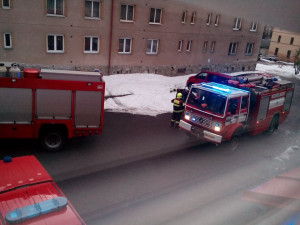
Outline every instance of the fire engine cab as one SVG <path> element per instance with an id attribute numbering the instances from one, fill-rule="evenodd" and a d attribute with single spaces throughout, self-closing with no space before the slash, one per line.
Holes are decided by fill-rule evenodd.
<path id="1" fill-rule="evenodd" d="M 6 72 L 0 74 L 0 138 L 39 138 L 43 147 L 48 150 L 54 151 L 62 148 L 67 138 L 82 136 L 101 134 L 103 125 L 105 83 L 101 72 L 91 72 L 41 69 L 41 71 L 34 69 L 24 69 L 23 72 L 12 73 Z"/>
<path id="2" fill-rule="evenodd" d="M 229 80 L 227 84 L 209 83 L 193 84 L 189 92 L 186 103 L 184 114 L 179 126 L 190 134 L 203 138 L 210 142 L 219 143 L 230 140 L 237 143 L 239 135 L 243 133 L 248 133 L 255 135 L 265 131 L 272 133 L 277 129 L 279 124 L 283 122 L 288 116 L 292 100 L 294 89 L 294 85 L 292 82 L 281 80 L 271 77 L 264 77 L 257 75 L 253 75 L 250 80 L 255 81 L 251 84 L 246 77 L 234 80 Z"/>
<path id="3" fill-rule="evenodd" d="M 2 160 L 0 160 L 0 225 L 19 224 L 29 224 L 34 225 L 45 224 L 50 225 L 67 224 L 77 225 L 85 223 L 73 206 L 37 159 L 33 156 L 27 156 L 12 158 L 7 156 Z"/>

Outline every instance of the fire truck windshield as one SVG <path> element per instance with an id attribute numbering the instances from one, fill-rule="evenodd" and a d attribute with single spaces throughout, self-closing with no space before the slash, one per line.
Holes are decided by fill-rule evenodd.
<path id="1" fill-rule="evenodd" d="M 188 104 L 197 108 L 203 111 L 209 112 L 214 114 L 223 115 L 224 115 L 225 107 L 227 98 L 225 96 L 212 92 L 196 88 L 192 88 L 192 89 L 188 98 L 187 103 Z"/>

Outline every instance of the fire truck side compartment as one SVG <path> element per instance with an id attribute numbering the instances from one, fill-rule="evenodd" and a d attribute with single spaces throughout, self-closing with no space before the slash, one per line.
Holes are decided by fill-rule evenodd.
<path id="1" fill-rule="evenodd" d="M 0 88 L 0 123 L 3 124 L 14 124 L 12 123 L 21 124 L 31 124 L 32 122 L 32 89 L 22 88 Z"/>
<path id="2" fill-rule="evenodd" d="M 78 128 L 86 127 L 93 128 L 99 128 L 101 125 L 102 100 L 102 92 L 90 91 L 76 91 L 75 112 L 75 127 Z"/>
<path id="3" fill-rule="evenodd" d="M 72 91 L 70 90 L 55 90 L 43 89 L 40 89 L 36 90 L 36 113 L 37 119 L 71 119 L 72 113 Z"/>

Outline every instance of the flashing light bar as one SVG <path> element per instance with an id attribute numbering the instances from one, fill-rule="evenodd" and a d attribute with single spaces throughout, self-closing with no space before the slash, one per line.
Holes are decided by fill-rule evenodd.
<path id="1" fill-rule="evenodd" d="M 202 83 L 203 86 L 214 89 L 229 93 L 230 93 L 230 90 L 227 88 L 225 88 L 217 86 L 217 84 L 212 85 L 204 83 Z"/>
<path id="2" fill-rule="evenodd" d="M 63 208 L 67 206 L 68 202 L 68 200 L 64 197 L 57 197 L 52 199 L 51 199 L 37 203 L 27 206 L 13 210 L 8 212 L 5 216 L 6 221 L 10 223 L 19 223 L 29 219 L 37 217 L 44 214 L 53 212 Z"/>

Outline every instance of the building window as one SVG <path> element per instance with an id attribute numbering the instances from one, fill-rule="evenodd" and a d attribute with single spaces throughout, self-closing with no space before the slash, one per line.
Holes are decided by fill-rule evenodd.
<path id="1" fill-rule="evenodd" d="M 10 0 L 2 0 L 2 8 L 6 9 L 10 9 L 11 8 L 11 4 Z"/>
<path id="2" fill-rule="evenodd" d="M 187 11 L 183 11 L 181 23 L 186 23 L 186 21 Z"/>
<path id="3" fill-rule="evenodd" d="M 128 21 L 132 22 L 134 19 L 134 6 L 132 5 L 121 5 L 121 21 Z"/>
<path id="4" fill-rule="evenodd" d="M 87 18 L 100 19 L 100 0 L 86 0 L 85 3 L 85 17 Z"/>
<path id="5" fill-rule="evenodd" d="M 242 19 L 240 18 L 235 18 L 234 23 L 233 30 L 240 30 L 241 28 Z"/>
<path id="6" fill-rule="evenodd" d="M 180 40 L 178 43 L 178 51 L 181 52 L 182 50 L 183 44 L 183 40 Z"/>
<path id="7" fill-rule="evenodd" d="M 4 33 L 4 48 L 7 49 L 11 49 L 12 47 L 12 34 L 10 33 Z"/>
<path id="8" fill-rule="evenodd" d="M 251 26 L 250 31 L 254 32 L 257 31 L 257 22 L 253 21 L 251 24 Z"/>
<path id="9" fill-rule="evenodd" d="M 158 52 L 158 46 L 159 40 L 155 39 L 149 39 L 147 42 L 147 48 L 146 53 L 149 54 L 157 54 Z"/>
<path id="10" fill-rule="evenodd" d="M 84 49 L 84 53 L 99 53 L 99 38 L 97 37 L 85 37 L 84 46 L 85 46 Z"/>
<path id="11" fill-rule="evenodd" d="M 162 10 L 163 9 L 151 8 L 150 17 L 150 23 L 153 24 L 161 24 Z"/>
<path id="12" fill-rule="evenodd" d="M 232 43 L 230 43 L 228 55 L 236 55 L 237 49 L 237 47 L 238 43 L 236 42 Z"/>
<path id="13" fill-rule="evenodd" d="M 132 39 L 130 38 L 122 38 L 124 39 L 119 39 L 119 48 L 118 53 L 125 54 L 130 54 L 131 52 Z"/>
<path id="14" fill-rule="evenodd" d="M 211 19 L 212 14 L 210 13 L 209 12 L 207 19 L 207 23 L 205 24 L 210 25 Z"/>
<path id="15" fill-rule="evenodd" d="M 60 15 L 60 16 L 64 15 L 64 0 L 47 0 L 47 14 L 50 15 Z"/>
<path id="16" fill-rule="evenodd" d="M 47 48 L 47 52 L 52 53 L 63 53 L 64 51 L 64 36 L 62 35 L 48 35 L 47 38 L 48 47 Z"/>
<path id="17" fill-rule="evenodd" d="M 279 35 L 278 38 L 277 42 L 280 42 L 281 40 L 281 35 Z"/>
<path id="18" fill-rule="evenodd" d="M 191 24 L 195 24 L 196 16 L 196 12 L 192 12 L 191 20 Z"/>
<path id="19" fill-rule="evenodd" d="M 187 50 L 185 51 L 190 52 L 191 52 L 192 41 L 190 39 L 187 44 Z"/>
<path id="20" fill-rule="evenodd" d="M 293 45 L 294 41 L 294 37 L 291 37 L 290 44 Z"/>
<path id="21" fill-rule="evenodd" d="M 279 48 L 275 48 L 274 56 L 275 54 L 277 57 L 278 54 Z"/>
<path id="22" fill-rule="evenodd" d="M 251 55 L 252 55 L 254 44 L 255 43 L 247 43 L 245 54 L 246 55 L 250 56 Z"/>
<path id="23" fill-rule="evenodd" d="M 213 41 L 211 43 L 210 49 L 210 53 L 213 53 L 215 48 L 215 43 L 217 42 Z"/>
<path id="24" fill-rule="evenodd" d="M 218 26 L 219 25 L 219 21 L 220 15 L 218 13 L 215 18 L 215 26 Z"/>
<path id="25" fill-rule="evenodd" d="M 206 53 L 207 49 L 208 42 L 206 41 L 204 41 L 202 51 L 204 53 Z"/>
<path id="26" fill-rule="evenodd" d="M 291 54 L 291 50 L 288 50 L 287 53 L 287 57 L 285 58 L 290 59 Z"/>

